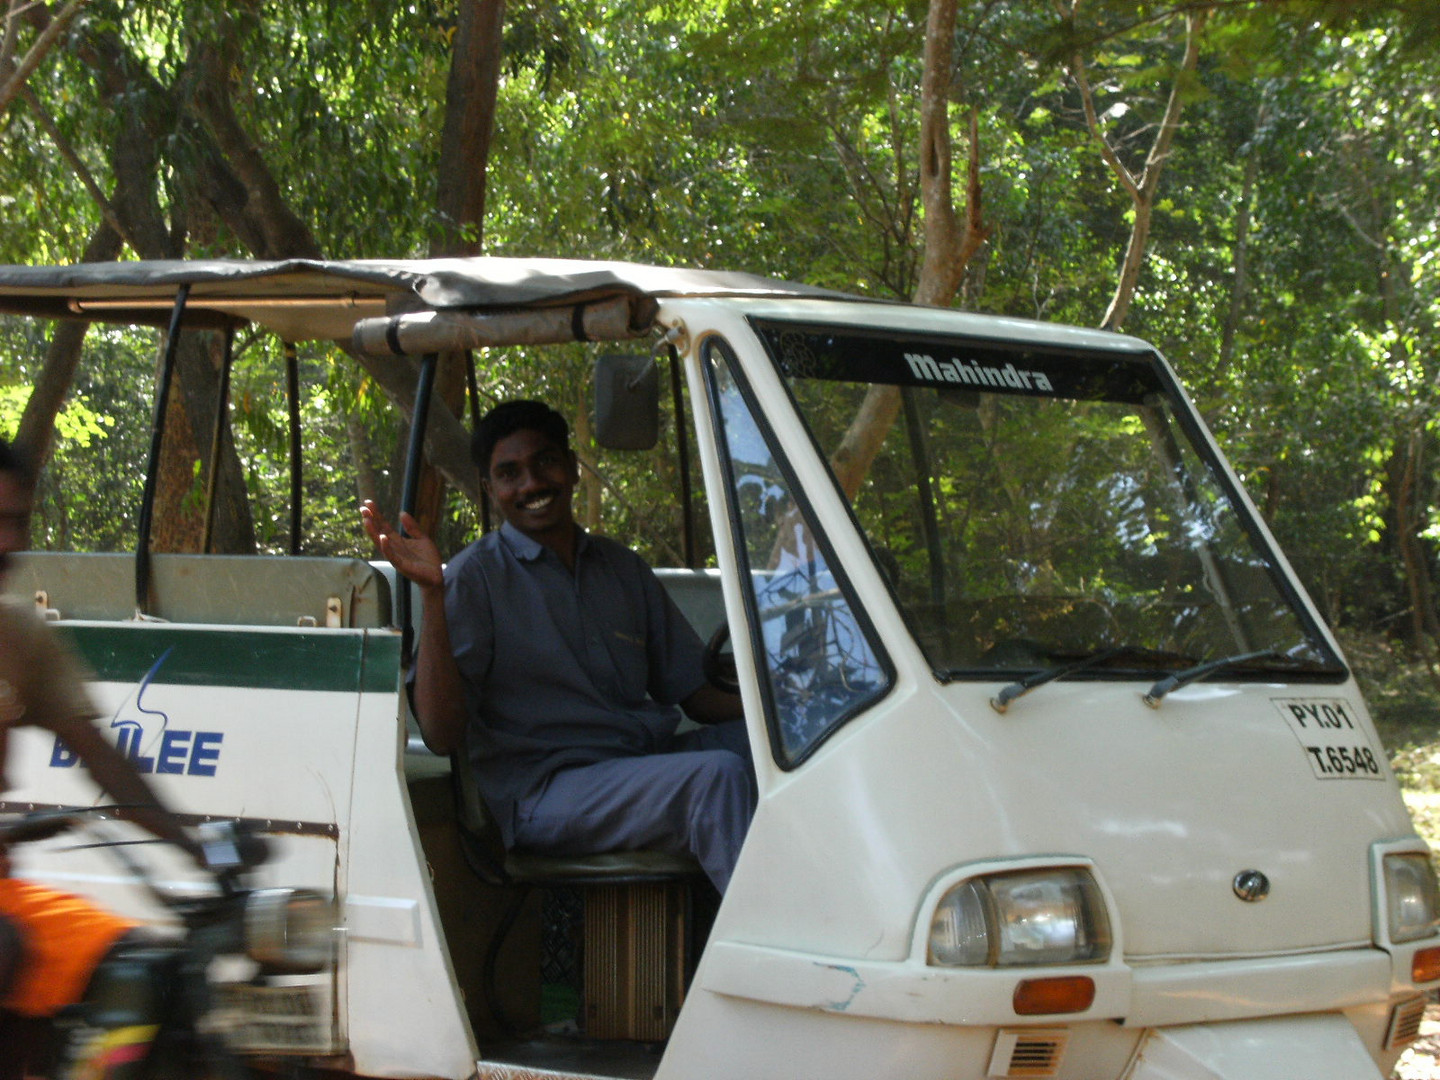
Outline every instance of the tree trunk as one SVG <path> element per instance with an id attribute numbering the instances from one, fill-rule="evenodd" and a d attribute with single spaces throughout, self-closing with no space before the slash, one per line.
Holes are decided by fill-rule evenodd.
<path id="1" fill-rule="evenodd" d="M 503 0 L 461 0 L 448 82 L 437 179 L 436 206 L 445 230 L 432 242 L 431 256 L 474 255 L 481 252 L 486 198 L 488 158 L 492 139 L 502 56 Z"/>
<path id="2" fill-rule="evenodd" d="M 368 500 L 380 503 L 384 497 L 380 491 L 379 480 L 374 465 L 372 444 L 364 424 L 352 413 L 347 413 L 345 420 L 349 453 L 356 470 L 356 499 L 361 502 Z"/>
<path id="3" fill-rule="evenodd" d="M 581 466 L 580 475 L 580 524 L 590 532 L 600 528 L 603 506 L 603 487 L 598 477 L 597 463 L 590 449 L 593 443 L 590 415 L 587 403 L 582 401 L 573 413 L 573 446 Z"/>
<path id="4" fill-rule="evenodd" d="M 122 120 L 110 156 L 116 186 L 106 211 L 114 215 L 126 239 L 143 259 L 175 258 L 183 254 L 188 224 L 204 220 L 202 207 L 186 204 L 186 186 L 180 184 L 168 223 L 160 203 L 161 175 L 158 147 L 173 134 L 179 122 L 172 96 L 149 79 L 113 33 L 88 29 L 77 43 L 78 52 L 93 68 L 102 95 Z M 169 437 L 164 442 L 157 481 L 156 550 L 198 551 L 204 526 L 203 503 L 194 498 L 197 469 L 203 478 L 209 465 L 210 435 L 218 405 L 218 368 L 211 340 L 185 333 L 177 350 L 173 392 L 166 420 Z M 232 552 L 254 551 L 254 532 L 242 472 L 228 428 L 228 415 L 221 444 L 213 549 Z M 46 17 L 43 10 L 26 14 L 31 19 Z M 136 94 L 140 82 L 153 93 Z"/>
<path id="5" fill-rule="evenodd" d="M 920 185 L 924 216 L 924 254 L 913 302 L 934 306 L 948 306 L 954 299 L 968 263 L 984 242 L 990 229 L 983 223 L 978 124 L 978 114 L 972 108 L 969 119 L 969 159 L 967 175 L 967 204 L 963 224 L 954 204 L 949 110 L 957 0 L 931 0 L 926 29 L 921 96 Z M 854 499 L 900 410 L 900 394 L 895 387 L 872 387 L 831 458 L 831 465 L 847 497 Z"/>
<path id="6" fill-rule="evenodd" d="M 197 219 L 197 208 L 208 207 L 256 258 L 321 257 L 312 233 L 287 205 L 262 155 L 240 125 L 229 102 L 228 41 L 197 51 L 197 66 L 204 71 L 199 95 L 183 97 L 196 80 L 183 78 L 170 88 L 155 81 L 116 35 L 96 22 L 75 35 L 74 50 L 92 69 L 101 94 L 123 121 L 124 130 L 111 155 L 118 182 L 109 207 L 134 250 L 144 258 L 176 258 L 184 254 L 184 221 Z M 463 69 L 498 72 L 501 0 L 463 0 L 456 40 L 457 62 Z M 425 451 L 450 480 L 478 499 L 478 488 L 469 462 L 468 438 L 453 412 L 430 415 Z M 182 128 L 193 168 L 174 173 L 179 202 L 173 233 L 159 211 L 158 148 L 175 140 Z M 442 209 L 456 222 L 483 206 L 483 165 L 474 158 L 442 161 L 440 175 L 467 179 L 457 187 L 456 206 Z M 393 360 L 356 356 L 356 360 L 406 415 L 413 410 L 415 370 L 406 373 Z M 476 81 L 461 81 L 461 100 L 446 107 L 493 114 L 495 85 L 488 94 L 462 92 Z M 45 5 L 23 5 L 24 19 L 40 33 L 54 20 Z M 462 228 L 451 231 L 479 247 L 479 218 L 472 237 Z M 453 146 L 462 146 L 471 125 L 458 125 Z M 479 85 L 495 83 L 490 74 L 481 74 Z"/>
<path id="7" fill-rule="evenodd" d="M 53 449 L 54 422 L 74 381 L 88 324 L 78 321 L 61 320 L 55 323 L 39 376 L 27 401 L 17 429 L 16 441 L 25 446 L 33 456 L 37 467 L 47 462 Z M 121 253 L 120 237 L 109 226 L 103 225 L 94 232 L 82 256 L 86 262 L 113 261 Z"/>
<path id="8" fill-rule="evenodd" d="M 461 0 L 448 80 L 437 177 L 436 204 L 443 231 L 430 246 L 433 257 L 478 255 L 482 247 L 488 164 L 500 74 L 504 0 Z M 434 393 L 451 417 L 463 418 L 469 357 L 464 351 L 439 355 Z M 423 464 L 415 512 L 422 528 L 433 535 L 445 498 L 444 474 L 428 460 Z"/>
<path id="9" fill-rule="evenodd" d="M 212 462 L 211 449 L 215 411 L 219 401 L 219 369 L 223 346 L 217 333 L 184 331 L 175 356 L 175 380 L 167 408 L 165 437 L 157 488 L 152 546 L 155 551 L 200 553 L 205 524 L 204 497 Z M 222 428 L 220 471 L 215 484 L 215 507 L 210 550 L 218 553 L 254 554 L 255 536 L 242 469 L 226 421 Z"/>
<path id="10" fill-rule="evenodd" d="M 1244 308 L 1248 287 L 1247 267 L 1251 212 L 1259 165 L 1259 150 L 1253 146 L 1245 160 L 1240 198 L 1236 213 L 1235 236 L 1232 258 L 1232 281 L 1218 358 L 1222 366 L 1227 366 L 1233 357 L 1235 341 Z M 1265 124 L 1267 105 L 1263 100 L 1257 112 L 1255 128 L 1258 134 Z"/>
<path id="11" fill-rule="evenodd" d="M 1440 691 L 1440 666 L 1437 662 L 1436 644 L 1440 634 L 1436 619 L 1434 589 L 1424 547 L 1419 536 L 1425 515 L 1417 505 L 1418 476 L 1422 467 L 1424 432 L 1413 427 L 1397 451 L 1390 468 L 1397 545 L 1400 551 L 1409 602 L 1410 628 L 1414 654 L 1423 660 L 1432 684 Z"/>
<path id="12" fill-rule="evenodd" d="M 1127 315 L 1143 267 L 1154 204 L 1160 180 L 1178 125 L 1183 106 L 1182 93 L 1184 83 L 1198 64 L 1200 34 L 1208 17 L 1208 10 L 1201 9 L 1186 15 L 1186 47 L 1182 63 L 1171 88 L 1166 108 L 1140 177 L 1135 177 L 1122 161 L 1100 125 L 1083 59 L 1076 53 L 1070 60 L 1069 69 L 1080 91 L 1087 126 L 1099 146 L 1103 158 L 1130 197 L 1135 218 L 1122 263 L 1115 292 L 1100 325 L 1119 332 Z"/>

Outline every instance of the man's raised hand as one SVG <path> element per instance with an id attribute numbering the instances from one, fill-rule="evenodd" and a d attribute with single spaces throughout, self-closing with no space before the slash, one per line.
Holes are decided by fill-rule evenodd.
<path id="1" fill-rule="evenodd" d="M 418 524 L 409 514 L 402 512 L 400 519 L 404 534 L 394 528 L 372 500 L 364 500 L 360 510 L 364 528 L 381 553 L 399 573 L 422 588 L 443 588 L 443 562 L 437 547 L 431 539 L 419 529 Z"/>

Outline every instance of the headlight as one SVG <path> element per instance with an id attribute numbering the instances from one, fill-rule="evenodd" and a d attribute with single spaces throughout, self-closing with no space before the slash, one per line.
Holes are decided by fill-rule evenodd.
<path id="1" fill-rule="evenodd" d="M 930 932 L 928 962 L 944 966 L 1025 966 L 1101 962 L 1108 958 L 1111 938 L 1103 900 L 1092 874 L 1082 867 L 1032 870 L 983 876 L 960 883 L 946 893 L 936 909 Z"/>
<path id="2" fill-rule="evenodd" d="M 245 935 L 246 953 L 251 959 L 274 970 L 292 973 L 311 973 L 323 970 L 331 964 L 334 952 L 336 912 L 334 901 L 308 889 L 257 889 L 247 896 L 245 910 Z"/>
<path id="3" fill-rule="evenodd" d="M 1384 869 L 1389 939 L 1393 943 L 1402 943 L 1434 936 L 1440 917 L 1440 890 L 1430 858 L 1424 853 L 1385 854 Z"/>

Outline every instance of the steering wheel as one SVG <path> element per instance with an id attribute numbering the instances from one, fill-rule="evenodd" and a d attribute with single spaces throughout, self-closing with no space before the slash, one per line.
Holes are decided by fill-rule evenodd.
<path id="1" fill-rule="evenodd" d="M 738 694 L 741 689 L 734 654 L 724 648 L 729 642 L 730 634 L 728 624 L 722 621 L 706 644 L 703 656 L 703 670 L 708 683 L 718 689 L 727 693 Z"/>

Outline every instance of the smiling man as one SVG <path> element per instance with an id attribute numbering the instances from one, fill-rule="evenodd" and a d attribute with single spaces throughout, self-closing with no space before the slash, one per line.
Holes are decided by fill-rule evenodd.
<path id="1" fill-rule="evenodd" d="M 365 527 L 387 559 L 422 591 L 423 616 L 413 680 L 415 711 L 428 747 L 441 754 L 467 746 L 479 787 L 508 847 L 561 855 L 644 849 L 693 854 L 723 894 L 755 806 L 755 789 L 739 698 L 708 685 L 702 669 L 703 645 L 642 559 L 623 545 L 583 531 L 574 520 L 572 502 L 579 473 L 565 418 L 539 401 L 513 401 L 497 406 L 478 423 L 471 450 L 486 490 L 504 518 L 503 526 L 467 547 L 445 567 L 433 542 L 406 515 L 402 537 L 369 501 L 361 508 Z M 677 735 L 681 711 L 705 726 Z"/>

